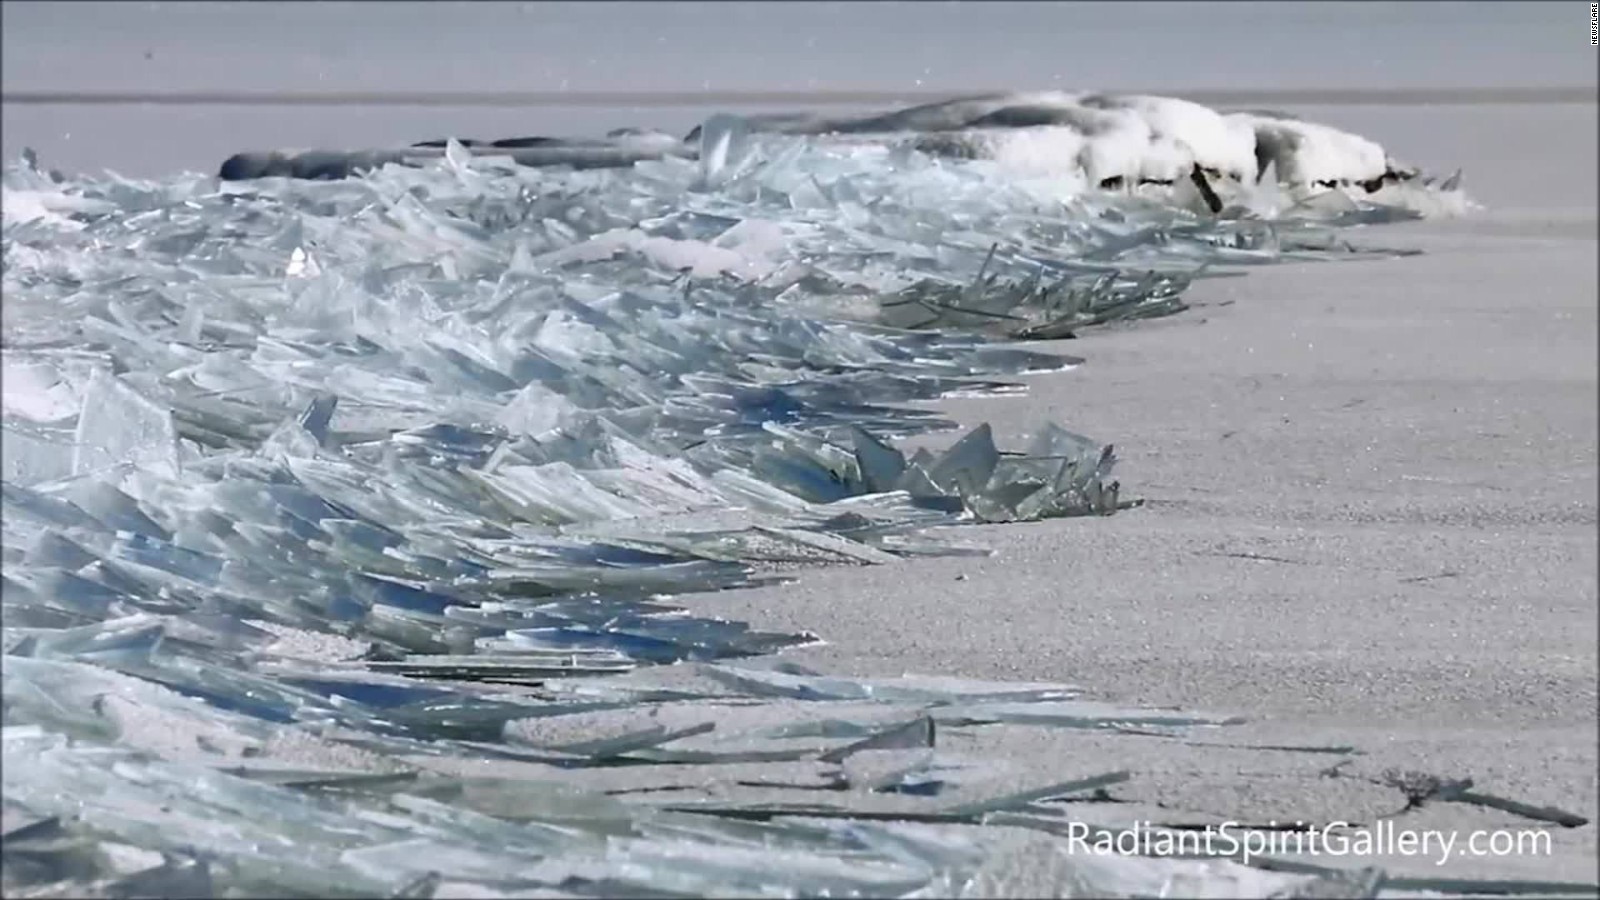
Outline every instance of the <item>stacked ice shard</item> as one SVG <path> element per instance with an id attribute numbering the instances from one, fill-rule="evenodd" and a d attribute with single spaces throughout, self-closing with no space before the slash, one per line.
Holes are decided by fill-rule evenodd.
<path id="1" fill-rule="evenodd" d="M 1005 453 L 981 427 L 941 453 L 904 454 L 892 441 L 950 424 L 906 405 L 957 390 L 1009 390 L 1008 376 L 1076 362 L 998 343 L 987 333 L 1049 335 L 1109 319 L 1174 312 L 1185 284 L 1212 264 L 1355 252 L 1307 221 L 1215 220 L 1141 201 L 1062 202 L 1047 182 L 1014 183 L 981 162 L 938 161 L 911 150 L 751 135 L 714 121 L 717 154 L 597 171 L 523 168 L 448 146 L 437 164 L 328 183 L 62 178 L 27 161 L 5 173 L 3 563 L 7 889 L 90 890 L 109 895 L 429 895 L 446 882 L 493 893 L 944 894 L 977 883 L 994 848 L 983 818 L 1100 784 L 1060 779 L 1000 798 L 935 754 L 934 729 L 1013 721 L 1090 729 L 1180 729 L 1220 719 L 1090 706 L 1059 686 L 891 685 L 715 665 L 815 639 L 693 616 L 664 596 L 745 585 L 794 560 L 869 563 L 963 549 L 925 534 L 933 525 L 1112 513 L 1121 507 L 1109 449 L 1054 425 Z M 708 766 L 707 794 L 689 805 L 609 796 L 596 771 Z M 788 766 L 844 799 L 796 806 L 747 788 L 748 765 Z M 608 687 L 621 673 L 674 661 L 702 664 L 715 687 Z M 1110 890 L 1168 876 L 1135 866 L 1074 869 L 1073 878 Z M 1282 886 L 1298 880 L 1215 862 L 1183 875 Z"/>

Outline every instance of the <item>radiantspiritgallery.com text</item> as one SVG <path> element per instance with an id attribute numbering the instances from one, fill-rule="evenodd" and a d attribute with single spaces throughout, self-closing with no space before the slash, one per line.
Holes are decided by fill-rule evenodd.
<path id="1" fill-rule="evenodd" d="M 1383 856 L 1422 857 L 1442 866 L 1459 857 L 1549 856 L 1552 852 L 1551 834 L 1539 829 L 1513 830 L 1509 829 L 1449 831 L 1405 828 L 1387 821 L 1361 827 L 1337 821 L 1323 825 L 1295 825 L 1281 828 L 1275 821 L 1263 827 L 1230 822 L 1203 828 L 1176 830 L 1140 823 L 1125 829 L 1104 829 L 1075 821 L 1066 831 L 1067 853 L 1094 855 L 1195 856 L 1231 857 L 1246 864 L 1259 857 L 1309 855 L 1355 858 Z"/>

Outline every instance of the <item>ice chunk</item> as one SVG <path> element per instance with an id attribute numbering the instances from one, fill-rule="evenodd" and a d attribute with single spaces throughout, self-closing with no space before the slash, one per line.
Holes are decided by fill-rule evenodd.
<path id="1" fill-rule="evenodd" d="M 525 386 L 503 407 L 495 421 L 512 433 L 536 436 L 556 428 L 576 409 L 564 396 L 553 391 L 538 382 L 531 382 Z"/>
<path id="2" fill-rule="evenodd" d="M 32 360 L 10 352 L 4 355 L 0 384 L 3 391 L 3 412 L 6 417 L 18 417 L 36 423 L 56 423 L 71 417 L 79 411 L 82 403 L 71 385 L 47 360 Z"/>
<path id="3" fill-rule="evenodd" d="M 60 479 L 73 474 L 74 432 L 68 429 L 30 427 L 24 423 L 8 420 L 0 424 L 0 477 L 13 484 L 26 485 Z"/>
<path id="4" fill-rule="evenodd" d="M 72 471 L 78 474 L 96 473 L 124 464 L 148 467 L 173 476 L 178 472 L 177 434 L 169 411 L 136 391 L 120 378 L 97 372 L 88 384 L 74 437 Z"/>
<path id="5" fill-rule="evenodd" d="M 852 426 L 851 435 L 858 468 L 865 486 L 870 492 L 885 492 L 895 488 L 907 466 L 903 454 L 856 426 Z"/>
<path id="6" fill-rule="evenodd" d="M 903 676 L 897 679 L 855 680 L 723 666 L 707 666 L 702 670 L 710 677 L 759 695 L 789 697 L 808 700 L 841 699 L 869 699 L 882 701 L 939 703 L 997 701 L 1012 698 L 1023 700 L 1066 698 L 1075 696 L 1080 690 L 1072 685 L 1060 685 L 994 682 L 925 676 Z"/>
<path id="7" fill-rule="evenodd" d="M 699 154 L 702 184 L 706 187 L 714 187 L 731 177 L 745 160 L 749 152 L 748 126 L 744 119 L 734 116 L 719 114 L 708 119 L 701 125 L 699 138 L 700 150 Z"/>
<path id="8" fill-rule="evenodd" d="M 928 472 L 929 479 L 942 490 L 964 497 L 975 497 L 987 486 L 1000 458 L 994 443 L 990 426 L 985 422 L 953 445 L 940 456 Z"/>
<path id="9" fill-rule="evenodd" d="M 1094 702 L 1073 700 L 1069 701 L 1038 701 L 1019 704 L 1003 702 L 984 702 L 960 704 L 938 710 L 935 716 L 937 720 L 952 724 L 960 723 L 1003 722 L 1022 724 L 1045 724 L 1061 727 L 1086 728 L 1177 728 L 1200 725 L 1233 725 L 1245 721 L 1240 717 L 1128 708 Z"/>

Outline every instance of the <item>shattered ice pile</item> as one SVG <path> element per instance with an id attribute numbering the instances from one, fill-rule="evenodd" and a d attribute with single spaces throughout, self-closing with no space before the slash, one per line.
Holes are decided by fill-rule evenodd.
<path id="1" fill-rule="evenodd" d="M 805 136 L 825 141 L 900 147 L 942 158 L 985 161 L 1012 181 L 1043 179 L 1058 197 L 1089 193 L 1136 194 L 1215 213 L 1246 208 L 1269 215 L 1321 195 L 1334 194 L 1380 215 L 1460 215 L 1478 207 L 1460 189 L 1460 172 L 1442 180 L 1395 159 L 1377 141 L 1281 111 L 1215 109 L 1178 97 L 1081 91 L 1049 90 L 969 95 L 890 110 L 842 115 L 790 111 L 746 116 L 716 115 L 680 139 L 657 129 L 620 128 L 603 137 L 440 138 L 389 149 L 240 152 L 221 163 L 219 176 L 233 182 L 280 176 L 316 180 L 338 179 L 390 165 L 424 165 L 468 147 L 526 167 L 622 168 L 663 158 L 698 159 L 712 174 L 728 168 L 739 156 L 752 133 Z"/>
<path id="2" fill-rule="evenodd" d="M 5 173 L 3 591 L 6 889 L 116 895 L 430 895 L 445 888 L 495 894 L 881 895 L 962 891 L 981 881 L 993 849 L 985 817 L 1109 782 L 1061 779 L 997 797 L 983 788 L 983 767 L 933 756 L 934 730 L 1003 722 L 1150 733 L 1227 724 L 1205 716 L 1099 707 L 1060 687 L 907 681 L 883 684 L 723 663 L 814 640 L 691 615 L 667 596 L 755 583 L 789 562 L 874 562 L 972 550 L 928 530 L 955 523 L 1111 513 L 1122 508 L 1108 448 L 1053 425 L 1012 453 L 980 427 L 940 454 L 903 454 L 891 440 L 950 424 L 906 404 L 952 392 L 1015 390 L 1007 377 L 1077 362 L 1001 344 L 981 331 L 1046 336 L 1105 320 L 1174 312 L 1183 287 L 1212 264 L 1360 255 L 1336 236 L 1349 208 L 1311 220 L 1207 219 L 1142 201 L 1063 204 L 1041 189 L 907 151 L 751 140 L 733 147 L 710 162 L 665 158 L 620 171 L 529 170 L 448 147 L 438 164 L 335 182 L 67 179 L 27 161 Z M 1324 877 L 1268 874 L 1220 860 L 1162 869 L 1133 862 L 1073 868 L 1088 891 L 1202 883 L 1264 892 Z M 795 766 L 841 802 L 788 805 L 747 784 L 750 766 Z M 700 766 L 699 794 L 612 796 L 595 773 L 667 778 Z M 715 689 L 625 688 L 615 679 L 675 661 L 702 666 Z"/>

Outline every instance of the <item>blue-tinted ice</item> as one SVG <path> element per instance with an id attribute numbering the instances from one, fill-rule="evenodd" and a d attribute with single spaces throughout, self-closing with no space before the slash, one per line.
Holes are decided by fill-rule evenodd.
<path id="1" fill-rule="evenodd" d="M 695 616 L 671 596 L 759 583 L 793 562 L 873 564 L 968 548 L 928 529 L 965 522 L 1111 514 L 1130 506 L 1111 477 L 1111 448 L 1051 424 L 1024 446 L 1000 447 L 984 425 L 937 453 L 904 454 L 894 441 L 951 424 L 907 404 L 957 391 L 1015 391 L 1012 376 L 1078 362 L 997 342 L 1180 310 L 1184 287 L 1214 265 L 1355 253 L 1328 226 L 1304 220 L 1208 219 L 1141 200 L 1057 200 L 1045 185 L 1008 184 L 982 165 L 936 160 L 903 148 L 832 146 L 752 132 L 721 118 L 708 124 L 698 159 L 668 155 L 622 169 L 527 168 L 451 142 L 423 165 L 395 164 L 343 181 L 65 178 L 26 160 L 5 173 L 4 753 L 6 888 L 119 895 L 429 896 L 446 884 L 485 895 L 935 895 L 993 890 L 999 840 L 979 825 L 997 813 L 1028 821 L 1040 800 L 1098 789 L 1126 777 L 1054 778 L 1000 792 L 940 755 L 939 730 L 1003 722 L 1158 735 L 1229 724 L 1229 718 L 1089 704 L 1071 687 L 910 678 L 873 682 L 747 662 L 814 639 Z M 1073 863 L 1061 878 L 1090 893 L 1198 883 L 1286 889 L 1324 876 L 1268 874 L 1227 863 L 1177 865 Z"/>

